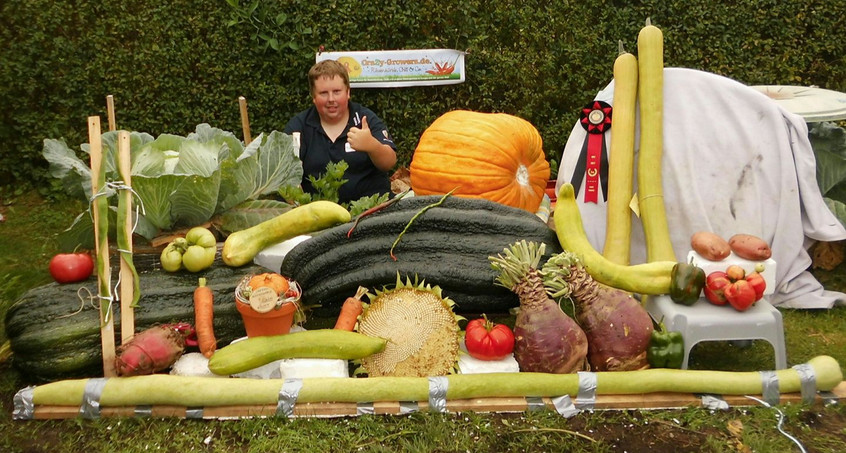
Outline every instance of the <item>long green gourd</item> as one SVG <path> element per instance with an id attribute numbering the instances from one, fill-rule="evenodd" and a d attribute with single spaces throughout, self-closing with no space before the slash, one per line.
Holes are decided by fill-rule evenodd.
<path id="1" fill-rule="evenodd" d="M 227 266 L 238 267 L 247 264 L 262 250 L 269 246 L 300 235 L 311 233 L 343 223 L 349 222 L 351 218 L 350 214 L 346 209 L 334 202 L 322 200 L 318 200 L 290 210 L 278 216 L 247 229 L 230 234 L 225 241 L 221 253 L 222 260 Z"/>
<path id="2" fill-rule="evenodd" d="M 638 198 L 645 239 L 648 262 L 663 261 L 672 261 L 676 259 L 670 236 L 664 203 L 662 170 L 663 140 L 663 33 L 648 21 L 639 33 L 637 42 L 639 75 L 638 80 L 638 94 L 640 110 L 640 144 L 638 158 Z"/>
<path id="3" fill-rule="evenodd" d="M 216 351 L 209 360 L 209 370 L 218 375 L 230 375 L 250 370 L 277 360 L 291 358 L 314 358 L 351 360 L 363 358 L 383 350 L 387 340 L 367 336 L 359 333 L 344 330 L 330 329 L 317 329 L 281 335 L 253 337 L 232 344 Z"/>
<path id="4" fill-rule="evenodd" d="M 117 407 L 145 405 L 171 405 L 193 407 L 276 404 L 284 381 L 280 379 L 225 379 L 163 375 L 151 375 L 125 378 L 111 378 L 106 381 L 99 401 L 101 407 Z M 658 369 L 646 370 L 596 373 L 596 394 L 637 394 L 658 392 L 697 393 L 728 395 L 760 395 L 763 391 L 761 372 L 746 372 Z M 447 400 L 498 397 L 547 397 L 579 394 L 579 374 L 515 373 L 449 375 L 446 396 Z M 373 378 L 306 378 L 298 394 L 297 403 L 334 402 L 425 401 L 429 398 L 429 378 L 399 377 Z M 81 404 L 88 379 L 61 381 L 34 387 L 32 400 L 35 405 L 76 406 Z M 817 391 L 830 391 L 842 381 L 843 377 L 838 361 L 829 356 L 817 356 L 807 362 L 815 377 Z M 797 369 L 775 370 L 780 393 L 795 393 L 801 391 L 802 379 Z"/>

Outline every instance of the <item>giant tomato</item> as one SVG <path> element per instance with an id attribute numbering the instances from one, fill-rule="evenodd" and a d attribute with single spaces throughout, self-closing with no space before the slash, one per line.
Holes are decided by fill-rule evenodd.
<path id="1" fill-rule="evenodd" d="M 509 327 L 503 324 L 497 324 L 490 321 L 483 314 L 483 318 L 475 319 L 469 322 L 465 330 L 465 345 L 469 354 L 473 357 L 480 360 L 500 360 L 512 353 L 515 343 L 515 339 L 513 333 Z"/>
<path id="2" fill-rule="evenodd" d="M 88 279 L 93 272 L 94 264 L 90 255 L 86 253 L 62 253 L 54 256 L 49 263 L 49 272 L 57 283 L 70 283 L 82 281 Z"/>

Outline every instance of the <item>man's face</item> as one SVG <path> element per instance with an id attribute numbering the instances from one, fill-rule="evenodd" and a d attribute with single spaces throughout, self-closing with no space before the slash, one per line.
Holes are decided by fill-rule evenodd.
<path id="1" fill-rule="evenodd" d="M 330 77 L 323 76 L 315 81 L 313 100 L 321 119 L 332 121 L 341 120 L 346 118 L 350 93 L 349 88 L 346 87 L 341 77 Z"/>

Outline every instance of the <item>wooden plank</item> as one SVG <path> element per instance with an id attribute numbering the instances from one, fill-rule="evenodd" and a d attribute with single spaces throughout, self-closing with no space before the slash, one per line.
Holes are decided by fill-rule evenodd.
<path id="1" fill-rule="evenodd" d="M 89 116 L 88 124 L 91 170 L 92 192 L 94 198 L 92 207 L 94 227 L 95 245 L 98 262 L 102 261 L 103 267 L 98 266 L 98 285 L 99 291 L 101 344 L 103 361 L 104 377 L 116 377 L 115 362 L 116 352 L 114 322 L 111 304 L 111 274 L 109 264 L 109 254 L 107 232 L 100 232 L 101 226 L 106 225 L 107 219 L 100 219 L 100 213 L 97 207 L 98 203 L 108 203 L 100 194 L 103 183 L 103 155 L 100 120 L 99 116 Z M 108 312 L 108 316 L 103 315 Z"/>
<path id="2" fill-rule="evenodd" d="M 129 131 L 119 131 L 118 136 L 118 166 L 121 178 L 126 189 L 120 190 L 118 196 L 122 198 L 122 204 L 126 212 L 124 225 L 116 225 L 117 228 L 123 228 L 129 240 L 127 246 L 129 255 L 132 255 L 133 249 L 132 239 L 133 233 L 133 226 L 132 205 L 133 195 L 129 188 L 131 187 L 130 136 Z M 120 279 L 119 296 L 121 312 L 121 344 L 127 344 L 135 334 L 134 308 L 132 304 L 135 293 L 134 280 L 135 276 L 128 261 L 121 252 L 119 273 Z"/>
<path id="3" fill-rule="evenodd" d="M 239 96 L 239 102 L 240 112 L 245 145 L 249 145 L 251 142 L 250 126 L 249 123 L 246 100 L 244 96 Z"/>

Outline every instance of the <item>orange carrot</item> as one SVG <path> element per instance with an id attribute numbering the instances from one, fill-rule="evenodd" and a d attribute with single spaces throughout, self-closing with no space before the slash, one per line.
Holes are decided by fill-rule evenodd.
<path id="1" fill-rule="evenodd" d="M 213 320 L 213 292 L 206 284 L 206 278 L 199 278 L 199 284 L 194 293 L 195 328 L 200 352 L 207 358 L 212 356 L 216 349 L 216 340 L 214 335 Z"/>
<path id="2" fill-rule="evenodd" d="M 360 298 L 367 292 L 367 288 L 360 286 L 357 291 L 354 297 L 347 298 L 342 306 L 340 314 L 336 322 L 334 329 L 339 329 L 353 331 L 359 315 L 363 312 L 363 304 Z"/>

